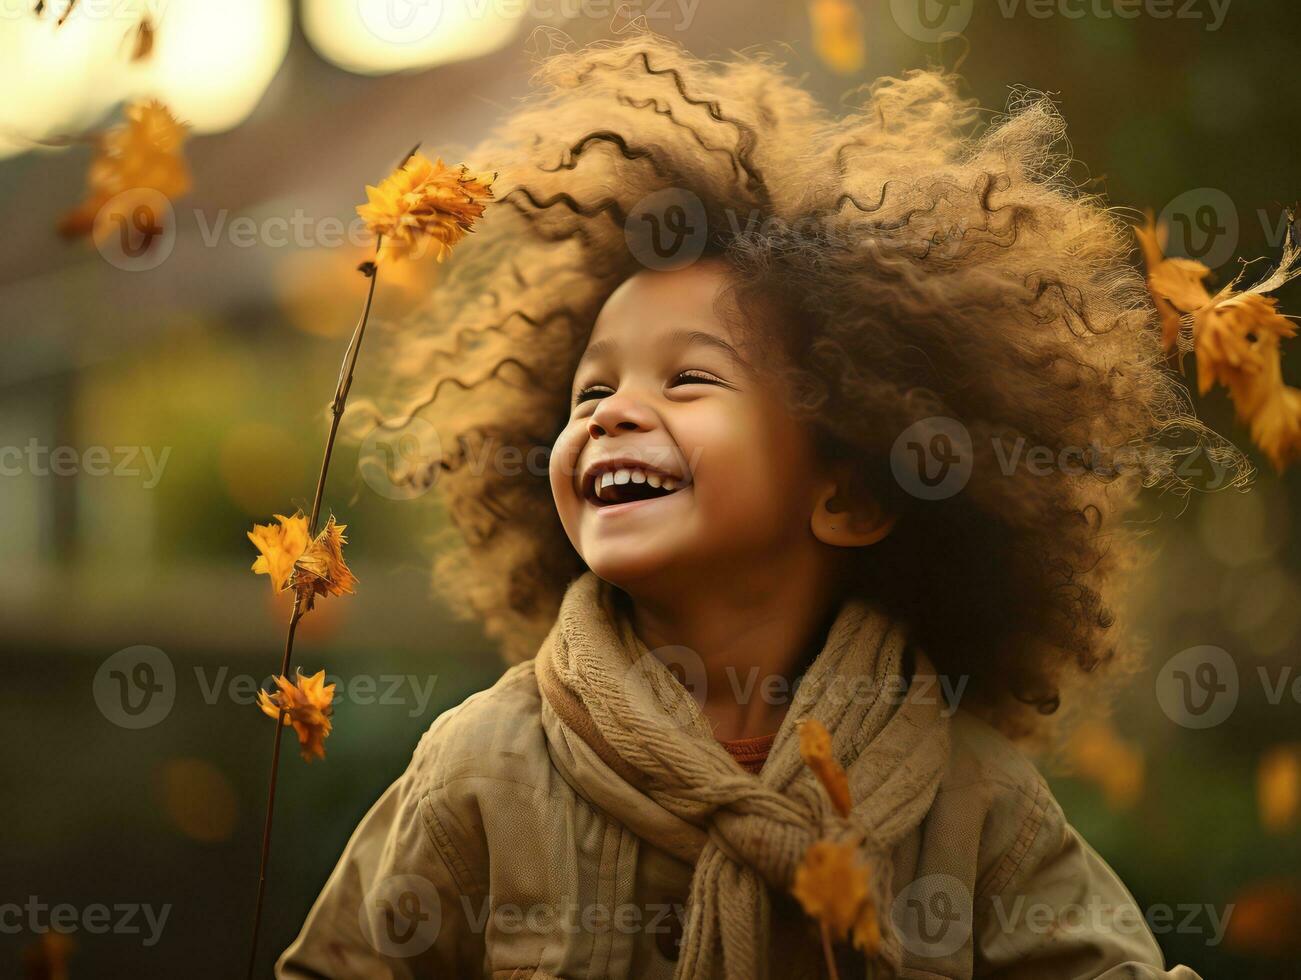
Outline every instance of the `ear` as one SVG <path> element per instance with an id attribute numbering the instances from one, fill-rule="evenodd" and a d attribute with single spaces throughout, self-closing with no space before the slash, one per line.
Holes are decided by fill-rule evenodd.
<path id="1" fill-rule="evenodd" d="M 837 486 L 833 484 L 826 489 L 819 498 L 811 518 L 811 528 L 816 538 L 826 544 L 838 547 L 861 547 L 874 544 L 885 538 L 893 528 L 896 520 L 894 515 L 886 514 L 883 508 L 873 500 L 863 502 L 851 510 L 844 507 L 837 497 Z"/>

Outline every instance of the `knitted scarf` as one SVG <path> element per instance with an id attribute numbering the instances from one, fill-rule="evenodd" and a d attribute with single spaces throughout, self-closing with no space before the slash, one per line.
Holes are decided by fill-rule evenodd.
<path id="1" fill-rule="evenodd" d="M 588 571 L 568 587 L 556 622 L 534 660 L 540 691 L 561 721 L 635 791 L 703 832 L 687 904 L 688 911 L 675 976 L 682 979 L 762 980 L 768 976 L 770 888 L 788 892 L 806 848 L 818 838 L 846 829 L 800 757 L 796 724 L 801 719 L 818 718 L 831 734 L 833 753 L 848 772 L 853 807 L 848 824 L 863 841 L 880 917 L 883 959 L 897 972 L 903 955 L 891 919 L 893 847 L 924 818 L 932 803 L 949 756 L 949 723 L 935 686 L 916 683 L 934 670 L 923 652 L 913 649 L 912 684 L 905 679 L 908 646 L 902 629 L 880 610 L 857 599 L 846 602 L 837 614 L 823 648 L 801 680 L 763 770 L 757 777 L 744 772 L 714 737 L 696 699 L 662 661 L 689 663 L 696 655 L 675 650 L 649 652 L 621 613 L 612 588 Z"/>

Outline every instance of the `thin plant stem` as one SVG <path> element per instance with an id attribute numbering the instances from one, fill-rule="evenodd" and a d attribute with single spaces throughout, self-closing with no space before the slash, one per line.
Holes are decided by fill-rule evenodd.
<path id="1" fill-rule="evenodd" d="M 331 407 L 331 423 L 325 446 L 308 528 L 309 541 L 315 537 L 330 464 L 338 430 L 354 377 L 357 360 L 372 306 L 378 275 L 378 262 L 368 262 L 361 268 L 370 281 L 365 302 L 342 362 Z M 248 980 L 254 977 L 271 844 L 274 808 L 277 786 L 282 729 L 286 718 L 286 709 L 281 707 L 275 726 L 267 804 L 261 848 L 257 893 L 247 972 Z M 280 675 L 287 678 L 292 658 L 293 643 L 298 623 L 305 611 L 301 603 L 301 594 L 296 592 L 287 634 Z M 418 142 L 402 160 L 397 169 L 404 167 L 420 147 Z M 374 253 L 378 261 L 384 236 L 378 235 Z"/>
<path id="2" fill-rule="evenodd" d="M 325 447 L 308 530 L 309 541 L 315 537 L 323 495 L 338 429 L 352 382 L 358 353 L 371 308 L 377 277 L 377 268 L 372 264 L 366 273 L 370 282 L 364 307 L 345 354 L 331 407 L 331 423 Z M 252 980 L 255 969 L 271 842 L 271 836 L 278 775 L 282 730 L 287 710 L 281 706 L 275 726 L 267 805 L 262 841 L 253 931 L 251 940 L 247 977 Z M 292 659 L 293 643 L 297 625 L 304 612 L 300 594 L 296 592 L 287 634 L 280 675 L 287 678 Z M 382 235 L 377 241 L 377 255 Z"/>
<path id="3" fill-rule="evenodd" d="M 823 952 L 827 966 L 830 980 L 839 980 L 831 939 L 829 926 L 824 920 L 820 925 Z"/>
<path id="4" fill-rule="evenodd" d="M 254 975 L 263 905 L 265 894 L 266 872 L 268 864 L 279 763 L 281 732 L 285 719 L 285 711 L 282 707 L 277 719 L 273 739 L 272 761 L 270 774 L 268 796 L 262 840 L 256 903 L 247 974 L 250 980 Z M 302 614 L 299 597 L 296 593 L 287 636 L 282 672 L 287 671 L 297 624 Z"/>
<path id="5" fill-rule="evenodd" d="M 331 421 L 309 523 L 309 538 L 315 537 L 326 479 L 339 426 L 353 378 L 357 359 L 368 320 L 377 281 L 377 268 L 372 264 L 368 270 L 369 286 L 363 310 L 350 341 L 341 367 L 334 397 L 331 407 Z M 377 242 L 377 252 L 382 239 L 381 235 Z M 286 659 L 285 669 L 289 665 Z"/>

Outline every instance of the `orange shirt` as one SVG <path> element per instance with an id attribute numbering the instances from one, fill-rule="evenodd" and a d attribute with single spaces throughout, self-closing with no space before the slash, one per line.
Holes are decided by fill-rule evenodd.
<path id="1" fill-rule="evenodd" d="M 747 772 L 757 775 L 763 767 L 777 733 L 765 735 L 727 741 L 720 740 L 720 743 Z"/>

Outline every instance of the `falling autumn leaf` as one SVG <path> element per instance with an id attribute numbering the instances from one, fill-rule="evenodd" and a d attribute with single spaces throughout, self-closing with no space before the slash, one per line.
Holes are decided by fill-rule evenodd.
<path id="1" fill-rule="evenodd" d="M 846 773 L 833 756 L 830 736 L 823 724 L 815 719 L 807 719 L 800 722 L 798 729 L 800 753 L 804 762 L 816 776 L 827 792 L 833 805 L 842 817 L 848 816 L 852 806 Z"/>
<path id="2" fill-rule="evenodd" d="M 88 172 L 86 199 L 61 219 L 58 229 L 63 236 L 73 238 L 91 234 L 99 242 L 119 227 L 138 227 L 161 228 L 165 216 L 157 213 L 157 195 L 173 200 L 189 191 L 191 184 L 189 169 L 180 151 L 188 133 L 188 127 L 177 120 L 162 102 L 153 99 L 129 103 L 125 110 L 126 122 L 102 132 L 95 140 L 96 151 Z"/>
<path id="3" fill-rule="evenodd" d="M 854 945 L 870 957 L 879 953 L 881 938 L 875 902 L 872 894 L 870 870 L 853 844 L 819 840 L 809 847 L 795 873 L 792 893 L 809 915 L 826 925 L 834 939 L 843 940 L 852 934 Z"/>
<path id="4" fill-rule="evenodd" d="M 840 74 L 849 75 L 861 70 L 866 60 L 863 22 L 859 9 L 851 0 L 810 0 L 809 13 L 814 49 L 819 58 L 828 68 Z"/>
<path id="5" fill-rule="evenodd" d="M 850 75 L 862 69 L 866 61 L 866 45 L 863 34 L 863 15 L 851 0 L 809 0 L 809 22 L 813 35 L 813 50 L 826 66 L 838 74 Z"/>
<path id="6" fill-rule="evenodd" d="M 1210 271 L 1201 262 L 1163 256 L 1163 232 L 1156 227 L 1149 211 L 1146 226 L 1135 229 L 1147 268 L 1147 282 L 1162 323 L 1163 344 L 1168 353 L 1178 348 L 1186 318 L 1192 324 L 1192 346 L 1197 364 L 1199 394 L 1205 394 L 1216 382 L 1227 389 L 1239 420 L 1249 427 L 1253 440 L 1280 473 L 1301 456 L 1301 390 L 1283 384 L 1280 340 L 1296 335 L 1296 328 L 1289 319 L 1277 312 L 1277 299 L 1266 295 L 1301 273 L 1301 248 L 1290 235 L 1278 264 L 1266 278 L 1246 289 L 1237 289 L 1240 276 L 1212 297 L 1204 283 Z"/>
<path id="7" fill-rule="evenodd" d="M 332 727 L 330 719 L 335 685 L 324 683 L 325 673 L 323 669 L 307 678 L 299 670 L 296 682 L 290 682 L 284 675 L 272 678 L 279 689 L 275 693 L 259 690 L 258 704 L 262 711 L 272 718 L 279 718 L 284 709 L 284 726 L 292 725 L 299 739 L 303 759 L 309 763 L 314 758 L 324 758 L 324 739 L 330 734 Z"/>
<path id="8" fill-rule="evenodd" d="M 1177 258 L 1165 259 L 1164 252 L 1166 241 L 1166 229 L 1157 227 L 1149 210 L 1146 225 L 1134 228 L 1148 271 L 1148 285 L 1161 318 L 1163 347 L 1169 353 L 1175 350 L 1181 329 L 1181 314 L 1189 313 L 1210 301 L 1210 296 L 1202 282 L 1210 274 L 1210 270 L 1199 262 Z"/>
<path id="9" fill-rule="evenodd" d="M 343 533 L 348 525 L 339 525 L 331 515 L 326 526 L 306 548 L 294 563 L 290 583 L 302 598 L 306 609 L 312 609 L 317 595 L 334 596 L 352 593 L 357 580 L 343 559 L 342 546 L 348 542 Z"/>
<path id="10" fill-rule="evenodd" d="M 439 263 L 472 227 L 493 197 L 492 184 L 497 174 L 472 174 L 464 164 L 450 168 L 440 159 L 431 161 L 421 153 L 416 153 L 377 186 L 366 186 L 368 202 L 355 208 L 372 233 L 383 238 L 380 257 L 398 259 L 410 256 L 426 243 L 432 246 L 435 258 Z"/>
<path id="11" fill-rule="evenodd" d="M 1301 744 L 1287 744 L 1271 747 L 1259 760 L 1257 772 L 1257 793 L 1261 822 L 1265 829 L 1271 833 L 1282 834 L 1289 832 L 1296 826 L 1298 814 L 1301 809 Z"/>
<path id="12" fill-rule="evenodd" d="M 254 573 L 270 575 L 273 591 L 281 591 L 288 587 L 295 563 L 308 547 L 308 529 L 306 516 L 299 513 L 291 517 L 274 515 L 279 524 L 257 525 L 246 535 L 261 553 L 251 566 Z"/>

